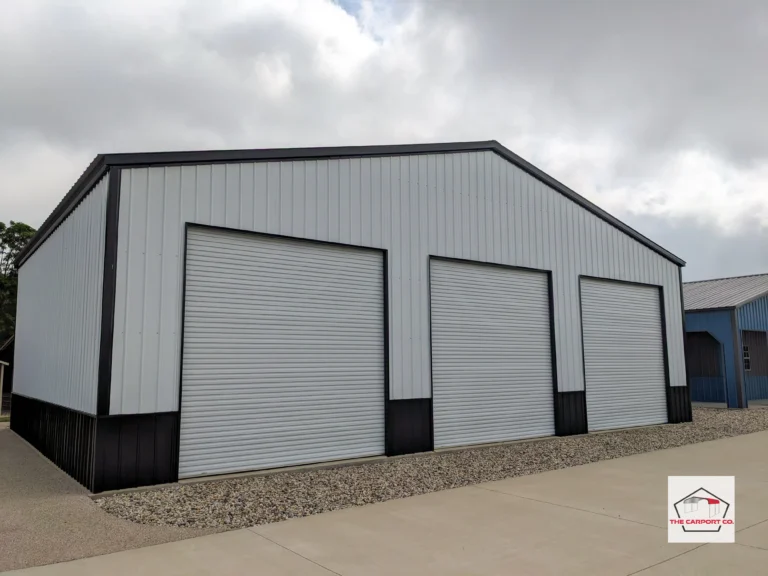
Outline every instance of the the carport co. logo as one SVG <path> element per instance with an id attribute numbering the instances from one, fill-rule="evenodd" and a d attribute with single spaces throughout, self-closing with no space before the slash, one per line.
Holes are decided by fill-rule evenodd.
<path id="1" fill-rule="evenodd" d="M 668 476 L 668 505 L 669 509 L 668 542 L 735 542 L 735 482 L 733 476 Z"/>

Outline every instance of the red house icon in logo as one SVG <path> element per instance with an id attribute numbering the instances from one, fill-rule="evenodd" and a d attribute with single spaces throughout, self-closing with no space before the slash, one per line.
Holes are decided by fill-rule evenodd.
<path id="1" fill-rule="evenodd" d="M 695 496 L 686 499 L 683 501 L 685 514 L 689 514 L 698 511 L 700 504 L 707 504 L 708 506 L 709 517 L 713 518 L 718 516 L 720 512 L 720 506 L 721 502 L 720 499 Z"/>
<path id="2" fill-rule="evenodd" d="M 686 496 L 674 504 L 678 519 L 683 519 L 687 521 L 680 526 L 684 532 L 720 532 L 723 523 L 709 520 L 724 520 L 731 504 L 703 488 L 699 489 Z"/>

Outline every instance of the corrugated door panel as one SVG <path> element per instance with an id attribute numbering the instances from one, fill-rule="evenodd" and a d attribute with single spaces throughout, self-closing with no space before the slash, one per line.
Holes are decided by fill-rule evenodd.
<path id="1" fill-rule="evenodd" d="M 432 363 L 433 377 L 434 433 L 435 447 L 442 447 L 502 441 L 554 434 L 553 390 L 549 322 L 548 280 L 546 274 L 478 264 L 438 260 L 430 262 L 431 280 Z"/>
<path id="2" fill-rule="evenodd" d="M 384 450 L 384 354 L 383 257 L 381 252 L 224 231 L 191 228 L 188 233 L 187 251 L 181 421 L 180 478 L 383 454 Z"/>
<path id="3" fill-rule="evenodd" d="M 605 281 L 581 279 L 582 314 L 588 427 L 589 431 L 665 423 L 667 419 L 663 344 L 661 322 L 660 295 L 658 288 Z"/>

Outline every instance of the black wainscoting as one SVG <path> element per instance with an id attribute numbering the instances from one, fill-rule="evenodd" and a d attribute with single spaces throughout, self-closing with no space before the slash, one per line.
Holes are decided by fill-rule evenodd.
<path id="1" fill-rule="evenodd" d="M 423 399 L 388 400 L 386 410 L 386 456 L 392 456 L 433 450 L 432 420 L 432 398 Z"/>
<path id="2" fill-rule="evenodd" d="M 96 417 L 67 408 L 13 393 L 11 420 L 11 429 L 38 450 L 60 468 L 88 489 L 92 489 L 94 462 L 94 445 L 96 434 Z"/>
<path id="3" fill-rule="evenodd" d="M 10 428 L 33 446 L 60 468 L 92 492 L 152 485 L 178 481 L 178 412 L 111 416 L 94 416 L 36 399 L 14 394 Z"/>
<path id="4" fill-rule="evenodd" d="M 690 389 L 688 386 L 666 387 L 667 399 L 668 422 L 673 423 L 692 422 L 692 413 L 690 393 Z"/>
<path id="5" fill-rule="evenodd" d="M 562 436 L 580 434 L 584 434 L 588 433 L 587 424 L 586 404 L 585 391 L 564 392 L 557 392 L 555 396 L 555 432 L 557 436 Z"/>
<path id="6" fill-rule="evenodd" d="M 96 441 L 96 460 L 93 492 L 174 482 L 178 480 L 178 430 L 179 420 L 177 411 L 166 413 L 140 414 L 99 417 Z"/>

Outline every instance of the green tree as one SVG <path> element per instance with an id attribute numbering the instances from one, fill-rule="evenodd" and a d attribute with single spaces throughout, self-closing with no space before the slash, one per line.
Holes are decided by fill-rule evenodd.
<path id="1" fill-rule="evenodd" d="M 15 261 L 20 252 L 36 232 L 35 229 L 21 222 L 10 221 L 9 226 L 0 221 L 0 342 L 4 341 L 14 333 L 17 295 L 18 275 Z"/>

